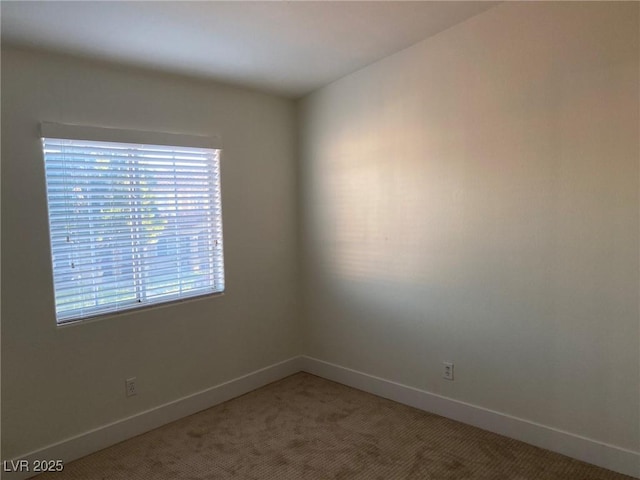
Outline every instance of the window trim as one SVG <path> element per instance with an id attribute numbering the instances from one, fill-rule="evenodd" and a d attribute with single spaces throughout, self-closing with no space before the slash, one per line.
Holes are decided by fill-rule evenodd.
<path id="1" fill-rule="evenodd" d="M 40 135 L 42 139 L 47 138 L 83 141 L 125 143 L 174 147 L 188 147 L 218 150 L 218 162 L 221 162 L 222 144 L 220 137 L 215 135 L 206 136 L 177 133 L 143 131 L 139 130 L 126 130 L 113 128 L 75 125 L 50 122 L 40 122 Z M 87 316 L 59 320 L 56 306 L 54 302 L 54 315 L 57 327 L 63 327 L 97 321 L 107 317 L 138 312 L 149 309 L 162 308 L 180 303 L 202 300 L 211 297 L 224 295 L 226 289 L 223 286 L 223 290 L 186 297 L 145 304 L 141 304 L 125 308 L 93 314 Z M 53 263 L 51 263 L 52 285 L 55 294 Z M 52 246 L 49 238 L 50 257 L 53 258 Z M 49 195 L 47 191 L 47 211 L 49 215 Z M 223 283 L 226 276 L 223 265 L 222 275 Z M 217 188 L 221 195 L 221 186 L 219 182 Z"/>
<path id="2" fill-rule="evenodd" d="M 214 135 L 209 136 L 174 133 L 119 129 L 107 127 L 101 127 L 65 124 L 45 121 L 40 124 L 40 137 L 76 140 L 85 140 L 124 143 L 205 148 L 222 150 L 222 142 L 220 136 Z"/>

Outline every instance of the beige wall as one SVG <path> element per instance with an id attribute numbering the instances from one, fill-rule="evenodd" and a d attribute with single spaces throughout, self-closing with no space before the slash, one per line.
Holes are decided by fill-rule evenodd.
<path id="1" fill-rule="evenodd" d="M 307 355 L 634 451 L 640 451 L 638 162 L 639 158 L 638 3 L 588 2 L 528 3 L 512 2 L 497 7 L 325 87 L 302 101 L 300 182 Z M 450 383 L 439 376 L 443 359 L 455 362 L 456 381 Z"/>
<path id="2" fill-rule="evenodd" d="M 295 174 L 294 163 L 295 107 L 292 101 L 219 85 L 107 67 L 49 55 L 3 49 L 2 56 L 2 459 L 11 459 L 47 445 L 184 396 L 299 354 L 296 281 L 297 269 Z M 122 315 L 76 326 L 57 328 L 54 315 L 43 165 L 37 127 L 42 120 L 112 127 L 200 134 L 221 134 L 224 146 L 222 165 L 223 211 L 227 292 L 224 296 Z M 124 379 L 136 375 L 139 393 L 136 397 L 124 398 Z"/>

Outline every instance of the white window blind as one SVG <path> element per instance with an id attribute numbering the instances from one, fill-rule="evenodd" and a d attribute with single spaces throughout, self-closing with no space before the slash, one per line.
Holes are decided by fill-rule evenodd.
<path id="1" fill-rule="evenodd" d="M 224 274 L 219 149 L 112 142 L 43 137 L 56 315 L 59 323 L 160 303 L 224 291 Z"/>

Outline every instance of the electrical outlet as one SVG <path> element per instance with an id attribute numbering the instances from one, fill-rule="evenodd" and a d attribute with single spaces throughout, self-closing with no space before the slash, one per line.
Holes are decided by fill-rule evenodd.
<path id="1" fill-rule="evenodd" d="M 448 362 L 444 361 L 443 364 L 442 374 L 442 378 L 453 381 L 454 379 L 454 365 L 452 362 Z"/>
<path id="2" fill-rule="evenodd" d="M 132 396 L 137 394 L 136 377 L 131 377 L 133 378 L 126 379 L 125 382 L 126 392 L 126 396 Z"/>

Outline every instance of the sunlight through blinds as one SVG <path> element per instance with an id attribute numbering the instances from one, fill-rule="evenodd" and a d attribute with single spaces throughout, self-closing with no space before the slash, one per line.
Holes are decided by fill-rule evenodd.
<path id="1" fill-rule="evenodd" d="M 43 138 L 56 314 L 59 323 L 150 305 L 224 291 L 224 274 L 219 149 L 168 146 L 52 138 Z"/>

